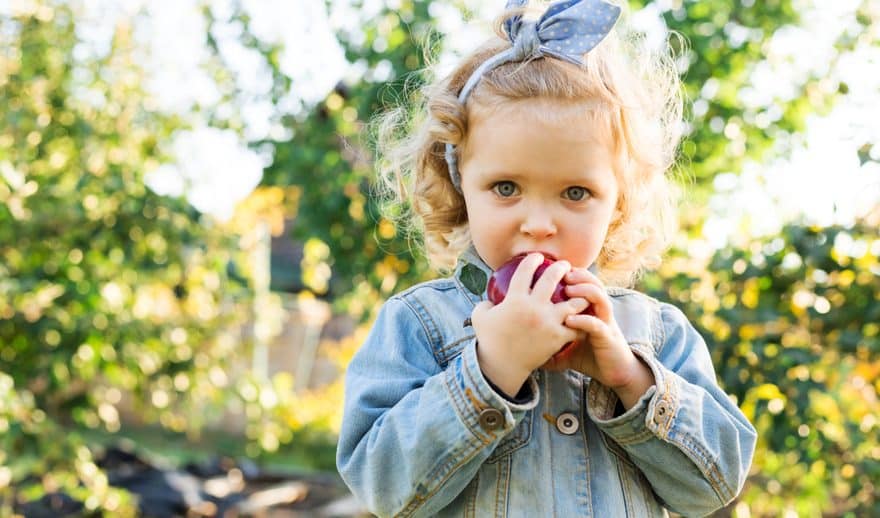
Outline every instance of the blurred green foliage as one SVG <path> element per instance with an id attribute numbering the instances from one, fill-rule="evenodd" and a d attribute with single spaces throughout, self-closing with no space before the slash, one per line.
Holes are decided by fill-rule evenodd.
<path id="1" fill-rule="evenodd" d="M 305 250 L 307 258 L 317 256 L 313 264 L 327 264 L 333 272 L 327 285 L 310 282 L 308 267 L 303 270 L 303 284 L 318 295 L 334 301 L 340 307 L 360 316 L 369 316 L 378 301 L 404 286 L 426 277 L 425 261 L 418 259 L 418 247 L 411 236 L 382 216 L 379 198 L 372 195 L 373 168 L 367 127 L 370 117 L 383 107 L 383 100 L 401 98 L 421 85 L 425 79 L 416 74 L 426 65 L 426 56 L 436 49 L 440 36 L 435 29 L 429 1 L 399 1 L 395 7 L 384 6 L 364 26 L 360 34 L 339 33 L 338 39 L 348 61 L 359 64 L 369 71 L 386 66 L 389 71 L 387 80 L 374 80 L 369 73 L 352 85 L 341 81 L 327 98 L 303 117 L 289 116 L 287 122 L 294 131 L 289 139 L 270 141 L 275 150 L 274 162 L 265 170 L 264 183 L 268 185 L 297 185 L 303 187 L 295 224 L 289 237 L 302 243 L 322 243 Z M 290 88 L 298 88 L 282 72 L 277 60 L 267 59 L 275 82 L 276 102 Z M 254 36 L 243 39 L 266 55 L 272 55 Z M 237 16 L 249 32 L 249 18 L 241 11 Z M 351 1 L 354 12 L 358 12 L 364 2 Z"/>
<path id="2" fill-rule="evenodd" d="M 877 485 L 880 475 L 880 325 L 880 235 L 877 221 L 865 221 L 851 228 L 832 227 L 820 228 L 799 224 L 788 225 L 777 235 L 718 250 L 707 264 L 682 255 L 645 283 L 654 287 L 653 294 L 681 306 L 708 341 L 721 385 L 734 397 L 760 434 L 751 479 L 741 499 L 754 515 L 773 516 L 788 508 L 803 516 L 874 516 L 880 513 Z"/>
<path id="3" fill-rule="evenodd" d="M 118 26 L 110 52 L 94 59 L 77 59 L 76 13 L 63 2 L 40 4 L 0 19 L 0 218 L 0 438 L 0 508 L 9 509 L 14 485 L 23 497 L 39 497 L 43 491 L 63 490 L 81 498 L 88 508 L 120 512 L 127 500 L 107 487 L 107 478 L 97 469 L 80 435 L 68 431 L 70 427 L 120 429 L 119 404 L 124 398 L 141 419 L 179 431 L 199 429 L 210 406 L 223 404 L 223 367 L 241 345 L 227 336 L 247 315 L 248 290 L 228 277 L 227 266 L 236 248 L 231 238 L 201 222 L 198 215 L 184 200 L 164 199 L 145 188 L 143 172 L 162 159 L 156 146 L 181 124 L 177 120 L 150 112 L 149 101 L 140 88 L 142 73 L 134 62 L 131 27 Z"/>
<path id="4" fill-rule="evenodd" d="M 338 426 L 341 383 L 319 393 L 294 394 L 289 375 L 266 380 L 229 369 L 231 358 L 248 349 L 239 329 L 251 315 L 253 290 L 240 257 L 238 237 L 192 209 L 184 200 L 159 197 L 144 187 L 143 174 L 166 160 L 161 147 L 187 120 L 157 113 L 142 84 L 130 26 L 120 25 L 106 55 L 79 55 L 75 3 L 29 2 L 31 8 L 13 17 L 0 15 L 0 304 L 0 516 L 12 502 L 60 489 L 109 514 L 131 512 L 129 496 L 112 489 L 94 463 L 91 439 L 71 431 L 70 425 L 114 432 L 121 426 L 120 403 L 133 404 L 140 418 L 171 430 L 194 432 L 231 401 L 249 417 L 247 453 L 255 456 L 295 440 L 295 430 L 308 425 L 331 430 Z M 880 514 L 876 494 L 880 474 L 878 326 L 880 319 L 880 241 L 876 217 L 852 228 L 814 228 L 793 223 L 776 236 L 726 247 L 704 262 L 683 245 L 657 273 L 642 280 L 646 291 L 681 306 L 709 340 L 720 380 L 755 423 L 761 436 L 750 481 L 734 513 L 776 517 L 788 508 L 804 516 L 867 516 Z M 271 215 L 274 228 L 292 220 L 290 238 L 302 246 L 301 285 L 366 322 L 385 297 L 430 275 L 413 237 L 381 216 L 380 200 L 372 195 L 373 159 L 367 123 L 373 114 L 408 97 L 427 79 L 420 72 L 445 44 L 429 0 L 400 0 L 364 20 L 360 33 L 337 34 L 348 61 L 361 64 L 365 76 L 340 83 L 320 104 L 281 119 L 289 136 L 251 143 L 275 149 L 260 191 L 248 202 Z M 741 95 L 775 32 L 799 21 L 794 1 L 680 1 L 664 2 L 663 20 L 689 43 L 679 49 L 690 113 L 681 167 L 695 202 L 707 198 L 717 173 L 740 171 L 746 161 L 767 161 L 786 137 L 802 130 L 808 115 L 826 110 L 849 88 L 807 76 L 793 83 L 794 97 L 758 107 L 745 104 Z M 277 104 L 297 83 L 281 71 L 278 48 L 253 36 L 246 11 L 240 5 L 233 18 L 244 26 L 241 43 L 260 52 L 273 74 L 272 100 Z M 876 34 L 880 13 L 864 0 L 856 18 L 864 31 L 839 34 L 836 46 L 841 54 L 859 43 L 860 34 Z M 696 202 L 682 214 L 686 233 L 697 236 L 706 211 Z M 358 334 L 335 347 L 336 361 L 343 366 L 363 336 Z M 864 143 L 857 153 L 864 164 L 872 160 L 878 143 Z M 465 18 L 473 15 L 463 1 L 435 0 L 458 8 Z M 231 71 L 214 69 L 217 82 L 231 82 Z M 366 3 L 353 0 L 355 13 Z"/>

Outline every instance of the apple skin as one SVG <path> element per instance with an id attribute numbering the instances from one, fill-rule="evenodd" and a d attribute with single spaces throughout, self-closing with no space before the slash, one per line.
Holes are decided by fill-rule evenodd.
<path id="1" fill-rule="evenodd" d="M 510 259 L 502 265 L 493 273 L 488 282 L 487 289 L 487 296 L 489 301 L 496 305 L 503 301 L 509 288 L 510 281 L 514 273 L 521 262 L 528 254 L 523 253 L 517 255 Z M 565 292 L 565 283 L 560 281 L 555 288 L 551 296 L 551 302 L 556 303 L 570 299 Z M 532 287 L 548 267 L 556 261 L 545 255 L 542 264 L 538 266 L 534 274 L 531 284 Z M 586 314 L 595 315 L 591 305 L 580 314 Z"/>
<path id="2" fill-rule="evenodd" d="M 490 302 L 496 305 L 503 301 L 507 293 L 512 276 L 521 262 L 528 254 L 522 253 L 511 258 L 497 269 L 489 279 L 487 289 L 487 296 Z M 559 282 L 551 295 L 551 302 L 557 303 L 570 299 L 565 292 L 565 283 Z M 543 273 L 555 260 L 545 255 L 542 264 L 538 266 L 532 279 L 531 286 L 533 286 Z M 576 342 L 569 342 L 553 356 L 557 360 L 562 360 L 569 356 Z M 595 316 L 595 312 L 591 304 L 580 314 L 585 314 Z"/>
<path id="3" fill-rule="evenodd" d="M 509 288 L 510 281 L 514 273 L 521 262 L 527 255 L 526 252 L 515 256 L 507 261 L 494 272 L 488 281 L 487 294 L 489 301 L 496 305 L 503 301 Z M 537 267 L 531 283 L 532 288 L 547 267 L 556 262 L 545 255 L 542 264 Z M 560 283 L 556 287 L 551 297 L 551 302 L 556 303 L 569 299 L 564 290 L 564 284 Z"/>

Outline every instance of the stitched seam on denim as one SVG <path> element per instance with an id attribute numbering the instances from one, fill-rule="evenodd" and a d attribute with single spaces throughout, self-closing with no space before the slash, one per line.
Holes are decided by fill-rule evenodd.
<path id="1" fill-rule="evenodd" d="M 479 373 L 479 378 L 484 379 L 478 365 L 476 370 L 467 368 L 467 363 L 463 361 L 465 367 L 464 372 L 468 377 L 471 384 L 479 396 L 486 400 L 486 406 L 498 409 L 487 402 L 493 399 L 499 400 L 503 399 L 490 389 L 487 393 L 480 392 L 478 380 L 476 374 Z M 510 404 L 503 402 L 501 412 L 506 415 L 505 410 L 510 410 L 511 413 L 514 411 L 510 409 Z M 513 427 L 504 434 L 507 435 L 515 429 L 516 424 L 515 422 Z M 497 435 L 492 431 L 492 437 Z M 505 418 L 505 426 L 507 421 Z"/>
<path id="2" fill-rule="evenodd" d="M 617 297 L 634 296 L 638 296 L 640 295 L 648 298 L 648 296 L 638 291 L 632 289 L 616 286 L 606 286 L 606 292 L 611 296 Z"/>
<path id="3" fill-rule="evenodd" d="M 661 306 L 658 300 L 651 299 L 652 303 L 651 305 L 650 328 L 651 334 L 650 338 L 651 342 L 651 347 L 655 354 L 659 354 L 665 341 L 663 338 L 665 337 L 665 333 L 662 319 Z"/>
<path id="4" fill-rule="evenodd" d="M 665 368 L 658 358 L 649 352 L 644 350 L 644 344 L 638 344 L 640 347 L 634 347 L 633 350 L 641 353 L 643 359 L 649 366 L 655 378 L 655 385 L 659 394 L 659 398 L 655 393 L 656 400 L 666 402 L 669 414 L 663 424 L 656 425 L 656 434 L 661 438 L 665 438 L 669 432 L 677 416 L 680 403 L 677 382 L 675 377 L 667 374 Z M 649 405 L 649 415 L 652 415 L 656 410 L 656 405 Z"/>
<path id="5" fill-rule="evenodd" d="M 710 484 L 723 504 L 735 497 L 735 492 L 726 483 L 717 462 L 711 454 L 698 442 L 683 434 L 674 434 L 669 440 L 679 446 L 688 458 L 692 460 Z"/>
<path id="6" fill-rule="evenodd" d="M 629 490 L 627 483 L 627 477 L 622 463 L 617 461 L 617 469 L 619 484 L 623 498 L 626 517 L 633 517 L 630 499 Z"/>
<path id="7" fill-rule="evenodd" d="M 668 403 L 667 407 L 670 413 L 662 428 L 658 428 L 658 432 L 661 432 L 663 437 L 668 436 L 677 417 L 680 404 L 680 398 L 678 389 L 678 385 L 674 376 L 669 376 L 664 379 L 665 392 L 662 398 Z"/>
<path id="8" fill-rule="evenodd" d="M 428 289 L 436 291 L 449 291 L 450 289 L 454 289 L 454 285 L 452 285 L 449 278 L 439 278 L 412 286 L 396 294 L 391 298 L 400 298 L 408 296 L 417 291 L 420 291 L 424 289 Z"/>
<path id="9" fill-rule="evenodd" d="M 591 482 L 591 453 L 588 438 L 588 426 L 595 426 L 591 421 L 587 410 L 588 392 L 588 384 L 585 378 L 581 378 L 581 400 L 582 422 L 583 424 L 581 434 L 583 441 L 585 457 L 584 465 L 586 476 L 585 492 L 586 516 L 593 516 Z"/>
<path id="10" fill-rule="evenodd" d="M 526 412 L 521 422 L 515 426 L 513 430 L 505 437 L 501 441 L 495 449 L 486 460 L 486 464 L 493 464 L 506 457 L 511 453 L 526 446 L 531 438 L 532 414 L 532 409 Z"/>
<path id="11" fill-rule="evenodd" d="M 496 448 L 507 448 L 498 454 L 497 458 L 500 459 L 512 452 L 523 447 L 528 442 L 530 435 L 530 430 L 524 434 L 524 438 L 520 439 L 517 435 L 511 436 L 523 425 L 522 421 L 519 423 L 515 423 L 512 429 L 507 431 L 501 438 Z M 470 369 L 466 368 L 465 361 L 461 362 L 465 365 L 464 372 L 467 375 L 472 386 L 476 387 L 477 383 Z M 498 435 L 493 431 L 488 432 L 492 438 L 485 442 L 488 443 L 498 439 Z M 520 443 L 508 448 L 508 444 L 515 441 Z M 528 413 L 523 418 L 523 420 L 530 418 Z M 487 407 L 494 407 L 487 403 Z M 495 453 L 494 451 L 489 457 L 493 456 Z M 531 421 L 527 424 L 531 427 Z"/>
<path id="12" fill-rule="evenodd" d="M 549 412 L 554 413 L 554 402 L 551 398 L 554 393 L 552 389 L 554 378 L 549 375 L 545 377 L 545 389 L 546 399 L 544 408 Z M 556 490 L 555 477 L 551 476 L 549 480 L 552 498 L 550 498 L 551 508 L 551 516 L 557 517 L 556 508 L 556 500 L 557 494 Z M 548 427 L 550 437 L 548 442 L 552 445 L 548 449 L 547 454 L 550 466 L 554 465 L 553 451 L 552 444 L 554 440 L 553 436 L 555 423 Z"/>
<path id="13" fill-rule="evenodd" d="M 462 459 L 458 461 L 452 466 L 447 469 L 446 466 L 453 461 L 450 460 L 438 467 L 430 471 L 435 472 L 446 472 L 442 480 L 438 480 L 430 475 L 426 476 L 426 480 L 430 480 L 434 479 L 436 482 L 436 487 L 431 491 L 425 494 L 424 496 L 416 494 L 410 502 L 397 516 L 411 516 L 426 502 L 438 492 L 452 475 L 463 465 L 474 457 L 482 449 L 477 445 L 471 445 L 470 452 L 467 448 L 462 450 Z"/>
<path id="14" fill-rule="evenodd" d="M 478 384 L 472 371 L 464 360 L 462 360 L 463 370 L 469 381 L 471 386 L 475 388 L 479 396 L 483 396 L 477 388 Z M 499 439 L 498 434 L 494 431 L 487 431 L 489 438 L 486 442 L 487 444 Z M 514 426 L 504 434 L 499 442 L 498 446 L 500 446 L 504 439 L 517 429 L 517 424 L 514 419 Z M 495 407 L 485 401 L 487 407 L 495 408 Z M 506 415 L 504 415 L 505 425 L 506 427 Z M 507 413 L 502 410 L 502 413 L 506 414 Z"/>
<path id="15" fill-rule="evenodd" d="M 484 398 L 484 394 L 479 390 L 478 384 L 466 361 L 462 358 L 463 373 L 464 373 L 472 388 L 473 386 L 479 398 Z M 494 408 L 492 405 L 486 402 L 486 406 Z M 492 436 L 495 437 L 496 433 L 491 433 Z M 484 403 L 482 400 L 480 403 Z"/>
<path id="16" fill-rule="evenodd" d="M 402 516 L 407 516 L 411 515 L 425 502 L 430 499 L 457 470 L 461 466 L 474 457 L 487 443 L 477 434 L 474 435 L 481 440 L 479 444 L 469 441 L 464 442 L 465 447 L 459 449 L 460 453 L 454 450 L 447 460 L 441 464 L 428 471 L 425 480 L 438 480 L 439 476 L 436 473 L 444 474 L 443 479 L 439 481 L 433 491 L 427 493 L 423 496 L 416 494 L 410 504 L 399 514 Z M 468 427 L 473 434 L 473 431 L 469 425 Z M 453 398 L 454 403 L 457 398 Z"/>
<path id="17" fill-rule="evenodd" d="M 660 334 L 660 340 L 657 349 L 658 356 L 662 350 L 667 342 L 666 327 L 663 321 L 663 309 L 661 305 L 658 314 Z"/>
<path id="18" fill-rule="evenodd" d="M 414 499 L 398 516 L 412 516 L 421 506 L 438 492 L 457 469 L 468 462 L 475 457 L 480 450 L 479 445 L 472 445 L 472 453 L 467 450 L 463 450 L 463 458 L 455 465 L 446 472 L 446 476 L 438 482 L 434 490 L 422 497 L 417 495 Z M 434 471 L 439 471 L 435 469 Z"/>
<path id="19" fill-rule="evenodd" d="M 506 504 L 508 503 L 506 497 L 509 492 L 509 483 L 511 468 L 511 458 L 507 457 L 506 462 L 502 462 L 498 463 L 498 473 L 496 486 L 495 505 L 495 515 L 503 518 L 503 517 L 507 515 L 507 505 L 502 506 L 502 500 Z"/>
<path id="20" fill-rule="evenodd" d="M 413 296 L 401 299 L 417 316 L 429 341 L 433 355 L 438 364 L 441 365 L 444 364 L 438 356 L 438 350 L 442 343 L 442 336 L 436 323 L 418 297 Z"/>
<path id="21" fill-rule="evenodd" d="M 601 440 L 605 448 L 614 456 L 623 461 L 631 462 L 622 446 L 614 439 L 610 435 L 599 429 Z"/>
<path id="22" fill-rule="evenodd" d="M 476 503 L 479 492 L 480 478 L 480 471 L 478 470 L 471 483 L 472 489 L 465 506 L 465 516 L 476 517 Z"/>
<path id="23" fill-rule="evenodd" d="M 438 353 L 440 353 L 445 357 L 447 351 L 456 346 L 464 342 L 466 342 L 475 338 L 475 335 L 469 335 L 459 339 L 438 349 Z"/>
<path id="24" fill-rule="evenodd" d="M 679 440 L 674 441 L 688 458 L 694 463 L 709 483 L 722 503 L 726 503 L 735 496 L 733 492 L 724 481 L 716 462 L 709 460 L 705 453 L 701 451 L 699 444 L 686 437 L 682 436 Z"/>
<path id="25" fill-rule="evenodd" d="M 641 502 L 643 507 L 639 511 L 644 511 L 646 516 L 653 516 L 654 514 L 650 504 L 655 501 L 653 490 L 650 487 L 650 483 L 642 470 L 637 467 L 639 466 L 634 466 L 633 471 L 635 482 L 635 486 L 640 494 Z"/>
<path id="26" fill-rule="evenodd" d="M 456 411 L 462 421 L 471 433 L 476 437 L 484 444 L 492 441 L 488 441 L 475 429 L 478 425 L 478 419 L 470 419 L 467 417 L 475 415 L 472 412 L 468 412 L 468 406 L 465 401 L 465 396 L 458 386 L 457 380 L 454 373 L 450 371 L 455 367 L 449 367 L 445 373 L 445 381 Z"/>
<path id="27" fill-rule="evenodd" d="M 428 341 L 433 356 L 437 365 L 445 365 L 438 357 L 437 350 L 434 344 L 427 325 L 423 319 L 420 313 L 407 298 L 399 296 L 395 298 L 401 301 L 413 314 L 417 318 Z"/>
<path id="28" fill-rule="evenodd" d="M 655 434 L 648 429 L 637 433 L 627 435 L 620 437 L 616 437 L 612 439 L 618 444 L 622 446 L 637 445 L 648 441 L 651 439 L 656 438 Z"/>
<path id="29" fill-rule="evenodd" d="M 659 302 L 655 301 L 653 315 L 653 326 L 651 338 L 653 342 L 655 354 L 659 355 L 664 343 L 666 342 L 666 329 L 663 323 L 663 318 L 662 307 Z"/>

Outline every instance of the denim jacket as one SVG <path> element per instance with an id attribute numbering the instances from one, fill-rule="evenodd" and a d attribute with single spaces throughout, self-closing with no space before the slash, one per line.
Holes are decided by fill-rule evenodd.
<path id="1" fill-rule="evenodd" d="M 756 440 L 756 430 L 718 385 L 706 343 L 677 308 L 628 289 L 608 288 L 616 319 L 631 348 L 652 369 L 656 382 L 633 407 L 621 414 L 614 392 L 579 372 L 535 371 L 529 379 L 525 398 L 513 401 L 496 392 L 479 370 L 473 328 L 462 325 L 480 298 L 466 289 L 458 275 L 465 261 L 492 272 L 474 253 L 466 253 L 452 277 L 420 284 L 386 301 L 365 343 L 353 358 L 346 373 L 344 414 L 337 452 L 337 467 L 345 482 L 366 507 L 378 516 L 557 516 L 642 517 L 667 516 L 666 508 L 687 516 L 703 516 L 729 503 L 740 491 L 748 473 Z"/>

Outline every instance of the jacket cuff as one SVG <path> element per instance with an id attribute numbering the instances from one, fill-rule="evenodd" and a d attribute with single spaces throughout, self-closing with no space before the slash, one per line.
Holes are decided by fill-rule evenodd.
<path id="1" fill-rule="evenodd" d="M 654 437 L 664 439 L 668 436 L 680 404 L 680 396 L 676 375 L 662 365 L 648 346 L 637 344 L 630 344 L 632 350 L 650 369 L 656 381 L 634 405 L 620 416 L 613 415 L 619 398 L 614 391 L 594 380 L 590 379 L 587 394 L 587 413 L 599 428 L 620 444 L 632 444 L 646 441 Z"/>
<path id="2" fill-rule="evenodd" d="M 483 375 L 477 360 L 475 342 L 475 338 L 463 348 L 461 354 L 451 362 L 445 372 L 445 382 L 456 411 L 461 419 L 475 436 L 479 437 L 486 442 L 490 442 L 507 434 L 521 421 L 527 411 L 537 406 L 539 399 L 538 385 L 532 373 L 527 381 L 532 398 L 524 403 L 510 401 L 494 390 Z M 502 418 L 494 427 L 492 417 Z"/>

